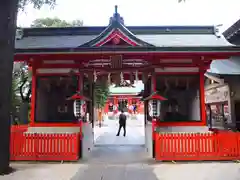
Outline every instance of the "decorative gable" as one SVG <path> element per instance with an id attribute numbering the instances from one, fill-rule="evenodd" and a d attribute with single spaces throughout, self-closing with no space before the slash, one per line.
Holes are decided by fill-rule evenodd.
<path id="1" fill-rule="evenodd" d="M 123 19 L 117 11 L 117 6 L 115 6 L 115 14 L 114 12 L 113 17 L 110 18 L 110 22 L 108 27 L 98 36 L 94 39 L 80 46 L 81 47 L 92 47 L 111 46 L 109 47 L 116 46 L 154 46 L 138 38 L 130 31 L 124 26 L 124 21 Z"/>
<path id="2" fill-rule="evenodd" d="M 139 46 L 139 44 L 133 40 L 131 39 L 118 29 L 114 29 L 116 30 L 112 31 L 109 35 L 102 39 L 93 46 L 95 46 L 99 47 L 100 46 L 116 46 L 114 45 L 123 46 Z"/>

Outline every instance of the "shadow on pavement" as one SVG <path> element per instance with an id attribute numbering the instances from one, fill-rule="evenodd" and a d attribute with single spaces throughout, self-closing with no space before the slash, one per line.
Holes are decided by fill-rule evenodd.
<path id="1" fill-rule="evenodd" d="M 144 147 L 140 146 L 105 146 L 101 147 L 95 147 L 92 152 L 91 157 L 88 161 L 88 169 L 80 169 L 78 173 L 71 180 L 79 180 L 83 179 L 96 180 L 136 180 L 146 179 L 151 180 L 158 180 L 156 176 L 153 171 L 153 168 L 147 164 L 148 160 L 144 151 Z"/>

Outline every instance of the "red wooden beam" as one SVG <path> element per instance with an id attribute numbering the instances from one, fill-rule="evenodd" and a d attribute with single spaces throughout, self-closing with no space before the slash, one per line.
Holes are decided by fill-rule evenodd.
<path id="1" fill-rule="evenodd" d="M 127 71 L 134 71 L 139 70 L 139 71 L 148 69 L 157 68 L 176 67 L 198 67 L 198 65 L 197 64 L 177 63 L 160 63 L 158 64 L 144 65 L 138 66 L 124 65 L 123 68 L 121 68 L 115 69 L 117 68 L 112 69 L 111 67 L 107 66 L 99 66 L 101 65 L 95 66 L 93 65 L 88 67 L 84 67 L 83 64 L 42 64 L 37 67 L 39 68 L 49 68 L 53 69 L 58 68 L 76 68 L 82 71 L 94 71 L 92 70 L 106 72 Z"/>
<path id="2" fill-rule="evenodd" d="M 64 53 L 48 53 L 46 54 L 42 53 L 36 54 L 38 53 L 31 53 L 15 54 L 14 60 L 17 61 L 23 61 L 28 60 L 32 58 L 36 61 L 39 60 L 71 60 L 86 61 L 98 59 L 110 59 L 110 56 L 117 55 L 122 55 L 124 60 L 125 59 L 140 59 L 153 60 L 155 61 L 159 59 L 187 59 L 198 58 L 204 56 L 205 58 L 212 59 L 226 59 L 232 56 L 236 56 L 240 55 L 240 52 L 117 52 L 117 53 L 113 51 L 112 52 L 108 51 L 110 52 L 94 52 Z"/>
<path id="3" fill-rule="evenodd" d="M 199 88 L 200 104 L 201 120 L 203 124 L 207 126 L 207 121 L 205 107 L 205 91 L 204 84 L 205 86 L 204 77 L 205 70 L 202 68 L 200 68 L 199 78 L 199 82 L 200 86 Z"/>
<path id="4" fill-rule="evenodd" d="M 84 66 L 81 64 L 41 64 L 41 65 L 37 67 L 39 68 L 44 68 L 51 69 L 66 68 L 77 68 L 82 69 L 80 68 L 84 69 Z"/>
<path id="5" fill-rule="evenodd" d="M 33 126 L 35 122 L 35 118 L 36 104 L 37 100 L 36 102 L 37 86 L 37 81 L 36 68 L 33 63 L 32 72 L 32 84 L 31 82 L 32 88 L 31 86 L 32 90 L 31 103 L 30 123 L 30 126 Z"/>

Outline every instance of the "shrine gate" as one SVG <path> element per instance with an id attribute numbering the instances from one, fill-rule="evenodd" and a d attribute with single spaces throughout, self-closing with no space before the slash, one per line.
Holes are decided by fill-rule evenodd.
<path id="1" fill-rule="evenodd" d="M 22 134 L 12 135 L 11 160 L 77 160 L 92 147 L 92 137 L 85 137 L 86 128 L 90 131 L 94 122 L 94 97 L 93 90 L 97 83 L 106 84 L 113 83 L 121 87 L 125 79 L 133 83 L 136 77 L 144 82 L 144 91 L 143 96 L 145 107 L 144 111 L 145 117 L 146 150 L 151 158 L 159 160 L 200 160 L 239 159 L 240 151 L 234 144 L 240 144 L 239 133 L 226 132 L 222 134 L 217 134 L 210 132 L 207 126 L 204 97 L 204 74 L 213 60 L 227 59 L 232 56 L 240 56 L 240 47 L 231 45 L 222 37 L 217 34 L 216 26 L 126 26 L 116 7 L 107 27 L 78 27 L 56 28 L 29 28 L 19 29 L 16 43 L 15 62 L 23 61 L 28 63 L 32 70 L 31 122 Z M 80 120 L 74 117 L 73 101 L 66 100 L 78 91 L 83 97 L 87 97 L 92 100 L 84 103 L 88 117 L 83 116 Z M 81 147 L 87 140 L 90 146 L 85 149 Z"/>

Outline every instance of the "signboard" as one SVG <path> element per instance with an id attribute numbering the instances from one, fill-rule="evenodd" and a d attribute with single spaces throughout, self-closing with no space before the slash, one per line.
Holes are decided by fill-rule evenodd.
<path id="1" fill-rule="evenodd" d="M 212 113 L 212 117 L 211 122 L 212 120 L 212 126 L 213 128 L 224 129 L 225 122 L 224 115 L 222 111 L 223 111 L 223 104 L 218 104 L 216 105 L 211 105 L 210 108 Z"/>
<path id="2" fill-rule="evenodd" d="M 226 86 L 223 86 L 215 88 L 210 89 L 205 91 L 205 103 L 210 104 L 210 103 L 214 103 L 225 102 L 229 100 L 229 89 L 228 85 L 224 85 Z"/>

